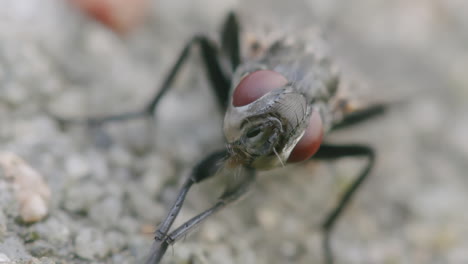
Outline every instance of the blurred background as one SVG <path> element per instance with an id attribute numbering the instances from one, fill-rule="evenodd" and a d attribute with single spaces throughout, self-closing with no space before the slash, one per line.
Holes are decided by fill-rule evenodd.
<path id="1" fill-rule="evenodd" d="M 3 0 L 0 10 L 0 163 L 0 245 L 0 263 L 140 263 L 149 251 L 155 226 L 161 221 L 174 198 L 181 181 L 196 162 L 211 151 L 223 147 L 222 119 L 206 81 L 198 54 L 191 58 L 177 80 L 174 88 L 162 102 L 153 120 L 137 120 L 94 128 L 82 126 L 61 126 L 52 116 L 75 118 L 104 115 L 138 109 L 152 96 L 186 41 L 195 33 L 205 33 L 216 39 L 220 25 L 229 10 L 236 10 L 245 29 L 251 28 L 250 22 L 258 21 L 278 27 L 295 25 L 299 28 L 318 26 L 323 29 L 335 58 L 344 73 L 356 76 L 375 98 L 404 101 L 381 118 L 330 136 L 330 142 L 368 143 L 375 147 L 379 157 L 374 171 L 338 224 L 332 238 L 336 263 L 468 263 L 468 180 L 465 175 L 468 168 L 468 73 L 468 2 L 461 0 L 360 0 L 256 1 L 230 0 L 135 1 L 125 0 Z M 361 160 L 345 159 L 332 163 L 302 164 L 261 174 L 247 197 L 204 223 L 197 231 L 168 250 L 164 263 L 322 263 L 320 223 L 339 193 L 350 183 L 363 164 Z M 23 158 L 48 186 L 51 195 L 46 202 L 47 216 L 41 215 L 31 223 L 25 223 L 21 200 L 17 194 L 18 182 L 9 175 L 5 152 Z M 208 207 L 222 190 L 222 182 L 214 181 L 193 189 L 180 216 L 180 222 Z M 29 210 L 42 212 L 40 204 L 34 203 Z"/>

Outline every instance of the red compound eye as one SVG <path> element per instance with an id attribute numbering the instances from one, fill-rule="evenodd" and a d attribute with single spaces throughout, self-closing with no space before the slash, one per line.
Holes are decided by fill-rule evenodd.
<path id="1" fill-rule="evenodd" d="M 313 111 L 310 117 L 310 120 L 307 128 L 303 136 L 292 151 L 288 160 L 288 162 L 298 162 L 303 161 L 308 159 L 317 152 L 319 148 L 322 141 L 323 135 L 323 127 L 322 120 L 319 113 L 317 111 Z"/>
<path id="2" fill-rule="evenodd" d="M 283 86 L 287 83 L 287 79 L 284 76 L 277 72 L 269 70 L 259 70 L 249 74 L 241 80 L 235 89 L 233 96 L 233 106 L 237 107 L 244 106 L 253 102 L 267 93 L 275 89 L 279 88 Z"/>

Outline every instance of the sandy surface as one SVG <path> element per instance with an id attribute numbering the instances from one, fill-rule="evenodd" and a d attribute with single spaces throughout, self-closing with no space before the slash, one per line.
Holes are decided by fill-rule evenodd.
<path id="1" fill-rule="evenodd" d="M 5 171 L 0 169 L 0 263 L 141 263 L 152 242 L 152 231 L 173 200 L 181 180 L 198 159 L 223 145 L 221 130 L 222 121 L 196 56 L 185 67 L 171 92 L 160 106 L 154 120 L 139 120 L 91 129 L 81 126 L 62 127 L 50 114 L 71 117 L 96 116 L 136 109 L 148 100 L 186 40 L 195 32 L 205 32 L 214 37 L 227 10 L 234 8 L 245 17 L 261 17 L 279 24 L 319 25 L 325 29 L 337 59 L 347 71 L 365 81 L 376 98 L 405 100 L 382 118 L 331 136 L 329 141 L 370 143 L 378 152 L 377 165 L 370 178 L 338 225 L 332 239 L 338 263 L 468 263 L 468 214 L 465 206 L 468 199 L 468 116 L 468 45 L 468 3 L 464 1 L 372 0 L 337 1 L 311 0 L 305 2 L 283 1 L 220 1 L 209 0 L 173 1 L 163 0 L 152 3 L 149 17 L 141 27 L 125 37 L 120 37 L 59 0 L 4 0 L 0 12 L 0 152 L 18 155 L 44 178 L 51 191 L 48 217 L 34 224 L 25 224 L 20 219 L 21 204 L 15 194 L 15 184 Z M 209 220 L 192 235 L 169 250 L 164 263 L 257 263 L 321 263 L 319 223 L 339 192 L 349 182 L 362 165 L 362 161 L 347 159 L 333 163 L 308 164 L 261 174 L 251 193 L 243 200 Z M 211 182 L 193 190 L 180 217 L 186 219 L 209 206 L 223 188 L 220 182 Z"/>

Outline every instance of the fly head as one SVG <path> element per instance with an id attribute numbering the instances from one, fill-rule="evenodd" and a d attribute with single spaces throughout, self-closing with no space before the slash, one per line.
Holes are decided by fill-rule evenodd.
<path id="1" fill-rule="evenodd" d="M 311 112 L 311 108 L 308 104 L 305 96 L 295 90 L 292 83 L 284 82 L 269 90 L 264 86 L 262 92 L 254 91 L 249 90 L 251 94 L 256 94 L 260 98 L 255 98 L 251 96 L 254 100 L 244 105 L 236 105 L 231 102 L 225 116 L 224 123 L 224 132 L 228 143 L 227 146 L 230 156 L 229 161 L 232 165 L 241 165 L 262 170 L 271 169 L 285 164 L 292 151 L 305 132 Z M 234 92 L 234 98 L 230 100 L 236 102 L 235 96 L 241 94 L 237 89 L 243 89 L 242 80 Z M 253 82 L 254 86 L 246 87 L 250 89 L 255 89 L 262 86 L 261 79 Z M 271 79 L 265 82 L 271 83 Z"/>

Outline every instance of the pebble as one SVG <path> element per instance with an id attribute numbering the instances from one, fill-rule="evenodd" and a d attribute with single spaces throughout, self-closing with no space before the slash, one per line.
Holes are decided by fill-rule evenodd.
<path id="1" fill-rule="evenodd" d="M 83 183 L 74 185 L 69 187 L 65 194 L 65 200 L 63 205 L 65 209 L 71 212 L 88 212 L 92 204 L 99 200 L 103 194 L 101 186 L 97 186 L 94 182 L 85 182 Z"/>
<path id="2" fill-rule="evenodd" d="M 7 231 L 7 219 L 3 211 L 0 211 L 0 240 L 4 237 Z"/>
<path id="3" fill-rule="evenodd" d="M 257 210 L 256 216 L 257 220 L 261 226 L 262 225 L 265 228 L 270 230 L 273 229 L 278 226 L 279 216 L 277 212 L 273 209 L 269 208 L 259 208 L 261 209 Z"/>
<path id="4" fill-rule="evenodd" d="M 118 232 L 117 232 L 112 231 L 105 234 L 105 238 L 104 238 L 109 248 L 109 251 L 115 254 L 119 252 L 124 248 L 127 246 L 128 242 L 124 236 L 124 235 Z"/>
<path id="5" fill-rule="evenodd" d="M 18 237 L 8 237 L 5 239 L 0 241 L 0 246 L 1 254 L 4 254 L 5 257 L 12 260 L 21 260 L 30 259 L 31 257 L 30 255 L 25 248 L 24 242 Z"/>
<path id="6" fill-rule="evenodd" d="M 125 149 L 119 146 L 115 145 L 110 149 L 109 154 L 109 159 L 111 163 L 117 166 L 123 167 L 127 168 L 131 166 L 133 162 L 131 154 Z"/>
<path id="7" fill-rule="evenodd" d="M 149 4 L 149 0 L 139 0 L 130 2 L 126 1 L 105 1 L 103 2 L 99 0 L 71 0 L 70 2 L 88 15 L 88 17 L 92 17 L 116 32 L 122 35 L 129 33 L 132 29 L 136 29 L 150 9 L 148 8 Z"/>
<path id="8" fill-rule="evenodd" d="M 67 118 L 78 118 L 82 116 L 84 111 L 82 106 L 85 105 L 85 99 L 82 93 L 79 91 L 81 87 L 71 87 L 68 89 L 54 97 L 49 106 L 49 111 L 56 116 Z"/>
<path id="9" fill-rule="evenodd" d="M 165 213 L 166 208 L 152 200 L 151 197 L 147 196 L 144 192 L 141 192 L 140 188 L 135 184 L 131 184 L 129 187 L 129 203 L 128 208 L 132 208 L 136 214 L 145 220 L 149 221 L 153 221 L 156 219 L 160 219 Z"/>
<path id="10" fill-rule="evenodd" d="M 80 154 L 77 154 L 73 155 L 69 155 L 65 161 L 65 168 L 66 174 L 72 178 L 73 179 L 79 179 L 89 175 L 90 171 L 90 167 L 88 163 L 83 156 L 79 155 Z"/>
<path id="11" fill-rule="evenodd" d="M 5 152 L 0 154 L 0 166 L 2 166 L 6 177 L 12 179 L 15 186 L 15 195 L 19 205 L 19 211 L 22 221 L 29 223 L 40 221 L 48 214 L 48 205 L 51 195 L 50 189 L 41 174 L 29 165 L 22 159 L 14 153 Z"/>
<path id="12" fill-rule="evenodd" d="M 8 256 L 6 254 L 2 253 L 0 253 L 0 263 L 6 263 L 10 261 L 10 257 L 9 259 Z"/>
<path id="13" fill-rule="evenodd" d="M 20 209 L 20 213 L 21 217 L 24 222 L 34 222 L 42 220 L 48 213 L 48 207 L 46 203 L 43 198 L 40 195 L 36 194 L 28 194 L 28 197 L 23 199 L 25 200 L 21 203 Z"/>
<path id="14" fill-rule="evenodd" d="M 290 259 L 294 259 L 299 253 L 300 249 L 298 245 L 290 241 L 285 241 L 281 244 L 280 248 L 281 254 L 286 258 Z"/>
<path id="15" fill-rule="evenodd" d="M 142 188 L 148 195 L 153 196 L 159 193 L 165 182 L 169 179 L 174 176 L 175 172 L 175 168 L 173 163 L 169 159 L 159 155 L 150 155 L 146 160 L 144 165 L 146 169 L 143 176 L 140 184 Z"/>
<path id="16" fill-rule="evenodd" d="M 75 239 L 75 246 L 76 254 L 80 257 L 89 260 L 93 260 L 105 257 L 109 252 L 109 247 L 107 243 L 104 238 L 103 234 L 97 230 L 92 228 L 82 228 L 79 232 Z"/>
<path id="17" fill-rule="evenodd" d="M 43 222 L 37 223 L 34 227 L 40 237 L 52 244 L 58 246 L 62 245 L 68 242 L 70 239 L 72 232 L 71 228 L 72 228 L 69 224 L 72 219 L 69 217 L 61 217 L 60 213 L 57 212 L 50 216 L 47 220 Z"/>
<path id="18" fill-rule="evenodd" d="M 58 263 L 51 258 L 45 257 L 41 257 L 40 259 L 34 258 L 29 262 L 27 263 L 30 264 L 54 264 Z"/>
<path id="19" fill-rule="evenodd" d="M 50 256 L 55 254 L 56 248 L 57 247 L 55 247 L 49 243 L 43 240 L 38 240 L 29 245 L 28 250 L 33 256 L 38 257 Z"/>
<path id="20" fill-rule="evenodd" d="M 95 221 L 95 222 L 100 224 L 100 226 L 108 228 L 115 225 L 120 220 L 122 212 L 122 201 L 118 199 L 114 196 L 109 196 L 98 202 L 92 205 L 89 211 L 89 217 Z"/>
<path id="21" fill-rule="evenodd" d="M 7 103 L 14 105 L 20 105 L 26 101 L 28 96 L 27 91 L 21 84 L 10 84 L 4 86 L 3 95 L 3 99 L 7 101 Z"/>
<path id="22" fill-rule="evenodd" d="M 133 218 L 128 216 L 122 216 L 117 222 L 117 229 L 128 234 L 133 234 L 138 232 L 140 233 L 141 228 L 140 224 L 142 224 Z M 150 235 L 154 231 L 155 227 L 151 228 Z"/>
<path id="23" fill-rule="evenodd" d="M 448 142 L 448 145 L 452 147 L 458 151 L 462 154 L 464 159 L 466 160 L 468 156 L 468 141 L 466 140 L 466 136 L 468 133 L 468 118 L 466 115 L 466 111 L 461 111 L 453 120 L 453 125 L 446 133 L 446 138 Z"/>
<path id="24" fill-rule="evenodd" d="M 224 226 L 218 222 L 216 222 L 212 221 L 209 226 L 210 227 L 204 228 L 202 228 L 200 236 L 204 240 L 211 242 L 217 242 L 221 241 L 224 236 L 225 238 L 227 232 L 226 231 Z"/>
<path id="25" fill-rule="evenodd" d="M 106 181 L 109 176 L 109 166 L 107 161 L 104 155 L 103 154 L 96 151 L 89 151 L 87 154 L 87 159 L 88 165 L 90 169 L 90 172 L 95 179 L 99 181 Z"/>

